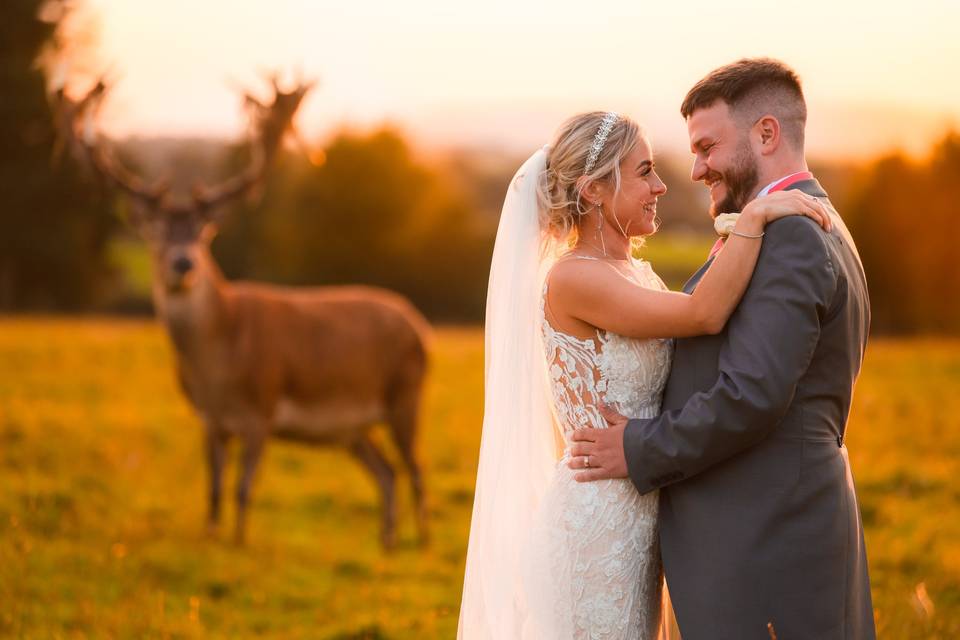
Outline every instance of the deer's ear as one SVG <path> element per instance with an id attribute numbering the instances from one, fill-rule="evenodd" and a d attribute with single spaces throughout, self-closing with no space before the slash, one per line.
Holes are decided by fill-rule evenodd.
<path id="1" fill-rule="evenodd" d="M 211 205 L 203 204 L 197 200 L 194 222 L 198 226 L 206 233 L 206 228 L 211 227 L 215 229 L 219 229 L 230 208 L 227 204 L 221 203 Z"/>
<path id="2" fill-rule="evenodd" d="M 201 222 L 200 238 L 203 242 L 208 243 L 216 236 L 219 231 L 220 226 L 217 220 L 208 218 Z"/>

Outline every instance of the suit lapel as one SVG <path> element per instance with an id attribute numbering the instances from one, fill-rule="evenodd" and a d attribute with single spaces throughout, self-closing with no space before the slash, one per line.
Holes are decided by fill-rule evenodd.
<path id="1" fill-rule="evenodd" d="M 698 271 L 693 274 L 683 286 L 683 292 L 689 294 L 693 292 L 702 277 L 713 261 L 715 257 L 711 257 L 702 265 Z"/>

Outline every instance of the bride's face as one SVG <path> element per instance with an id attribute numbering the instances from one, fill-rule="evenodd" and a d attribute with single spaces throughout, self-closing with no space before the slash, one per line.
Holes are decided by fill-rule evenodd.
<path id="1" fill-rule="evenodd" d="M 610 192 L 604 200 L 605 215 L 611 218 L 615 214 L 617 220 L 627 236 L 645 236 L 656 232 L 656 210 L 658 197 L 666 193 L 667 188 L 656 172 L 651 149 L 647 139 L 640 138 L 632 151 L 622 159 L 620 167 L 621 175 L 621 183 L 619 192 L 613 193 L 614 185 L 610 184 Z"/>

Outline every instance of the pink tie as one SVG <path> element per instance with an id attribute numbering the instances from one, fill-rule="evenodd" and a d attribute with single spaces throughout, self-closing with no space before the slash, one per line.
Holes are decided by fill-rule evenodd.
<path id="1" fill-rule="evenodd" d="M 709 255 L 708 259 L 712 259 L 722 248 L 724 244 L 724 237 L 719 237 L 711 249 Z"/>

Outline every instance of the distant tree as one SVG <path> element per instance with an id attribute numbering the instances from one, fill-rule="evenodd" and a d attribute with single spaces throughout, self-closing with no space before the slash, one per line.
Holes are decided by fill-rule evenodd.
<path id="1" fill-rule="evenodd" d="M 482 318 L 486 281 L 495 229 L 439 169 L 418 161 L 401 135 L 388 129 L 364 135 L 343 132 L 334 138 L 314 164 L 299 156 L 289 155 L 279 159 L 277 169 L 268 181 L 262 203 L 232 213 L 212 248 L 227 276 L 300 284 L 332 284 L 361 283 L 387 287 L 409 296 L 418 307 L 434 319 L 477 320 Z"/>
<path id="2" fill-rule="evenodd" d="M 862 257 L 870 288 L 875 330 L 883 332 L 912 332 L 960 333 L 960 264 L 957 260 L 957 213 L 960 201 L 960 136 L 951 132 L 943 138 L 925 162 L 915 163 L 900 154 L 892 155 L 875 162 L 866 170 L 845 209 Z"/>
<path id="3" fill-rule="evenodd" d="M 0 195 L 0 310 L 86 308 L 103 294 L 111 276 L 106 246 L 116 224 L 116 219 L 93 185 L 81 175 L 79 167 L 65 154 L 54 163 L 55 127 L 45 92 L 45 79 L 35 60 L 43 47 L 53 36 L 57 26 L 57 5 L 48 6 L 46 21 L 39 18 L 39 12 L 46 3 L 35 0 L 5 0 L 0 6 L 0 149 Z"/>

